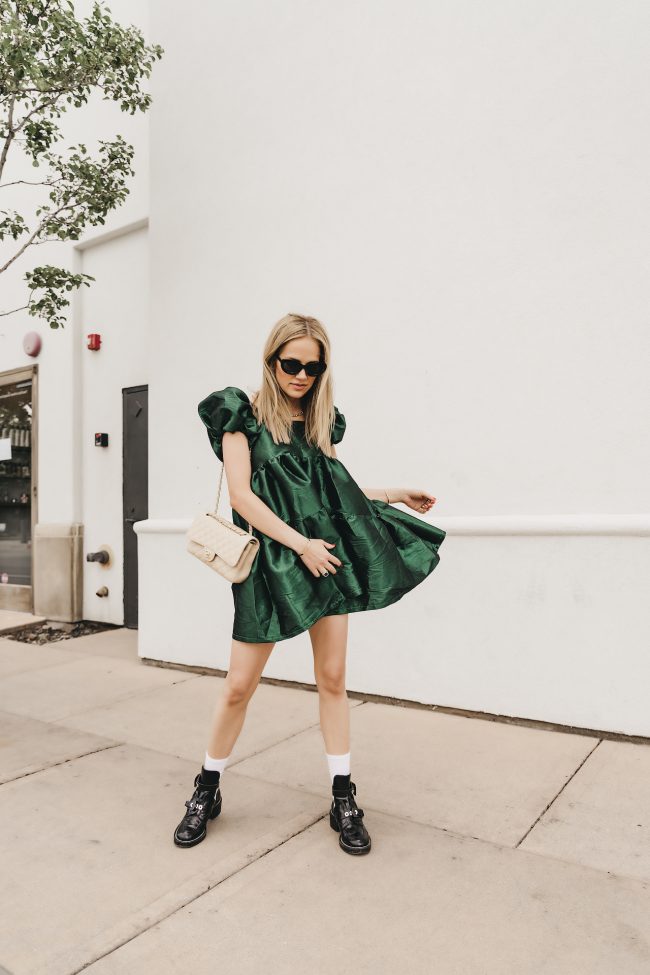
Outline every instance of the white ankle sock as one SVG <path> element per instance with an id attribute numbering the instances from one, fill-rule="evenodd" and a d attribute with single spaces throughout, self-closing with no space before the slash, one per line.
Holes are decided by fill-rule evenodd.
<path id="1" fill-rule="evenodd" d="M 218 771 L 222 774 L 231 756 L 230 755 L 225 758 L 214 758 L 209 755 L 207 751 L 206 751 L 203 765 L 206 770 Z"/>
<path id="2" fill-rule="evenodd" d="M 334 775 L 341 774 L 345 775 L 350 773 L 350 752 L 338 755 L 326 754 L 331 779 L 333 783 Z"/>

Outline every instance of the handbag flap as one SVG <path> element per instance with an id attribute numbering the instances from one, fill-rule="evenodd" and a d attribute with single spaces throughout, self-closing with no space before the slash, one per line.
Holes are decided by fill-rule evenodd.
<path id="1" fill-rule="evenodd" d="M 201 559 L 207 562 L 211 561 L 217 556 L 232 568 L 237 565 L 244 551 L 248 545 L 259 545 L 259 540 L 243 529 L 219 515 L 212 512 L 208 512 L 197 517 L 188 530 L 187 536 L 190 541 L 201 547 L 202 551 L 197 553 Z"/>

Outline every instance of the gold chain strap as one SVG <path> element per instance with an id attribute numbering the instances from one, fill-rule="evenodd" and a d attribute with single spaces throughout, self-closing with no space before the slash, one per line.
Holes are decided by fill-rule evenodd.
<path id="1" fill-rule="evenodd" d="M 215 514 L 218 514 L 218 509 L 221 492 L 223 477 L 225 466 L 222 461 L 222 466 L 219 479 L 216 500 L 214 511 Z M 247 522 L 250 534 L 252 534 L 253 530 L 251 524 Z"/>

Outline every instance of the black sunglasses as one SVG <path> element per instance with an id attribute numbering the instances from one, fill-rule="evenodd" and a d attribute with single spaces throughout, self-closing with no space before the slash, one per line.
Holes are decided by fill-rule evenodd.
<path id="1" fill-rule="evenodd" d="M 315 377 L 325 372 L 327 365 L 323 360 L 315 360 L 305 363 L 295 358 L 282 358 L 276 356 L 283 371 L 287 374 L 293 376 L 297 376 L 304 367 L 307 376 Z"/>

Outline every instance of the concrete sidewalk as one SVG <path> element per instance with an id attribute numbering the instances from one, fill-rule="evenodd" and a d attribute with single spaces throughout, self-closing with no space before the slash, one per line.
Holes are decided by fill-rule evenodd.
<path id="1" fill-rule="evenodd" d="M 0 806 L 2 818 L 2 884 L 0 894 L 0 973 L 51 975 L 141 975 L 284 973 L 395 972 L 453 975 L 609 975 L 650 973 L 650 747 L 351 699 L 352 774 L 374 847 L 366 857 L 352 857 L 340 850 L 328 820 L 330 789 L 315 692 L 261 683 L 249 707 L 246 723 L 222 780 L 223 812 L 197 847 L 179 850 L 171 840 L 203 758 L 210 720 L 222 679 L 142 664 L 136 653 L 137 632 L 121 629 L 38 647 L 0 636 Z"/>

